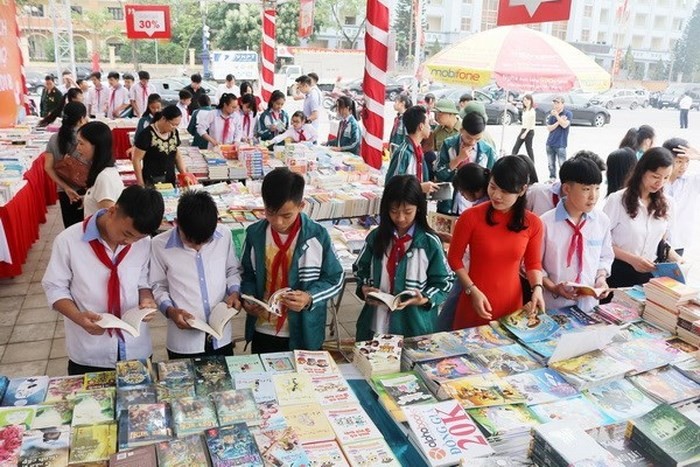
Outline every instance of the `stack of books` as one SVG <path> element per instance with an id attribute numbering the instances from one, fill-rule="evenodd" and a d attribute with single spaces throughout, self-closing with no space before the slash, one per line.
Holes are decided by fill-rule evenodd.
<path id="1" fill-rule="evenodd" d="M 538 426 L 533 429 L 533 439 L 530 451 L 530 455 L 535 464 L 556 467 L 565 467 L 575 465 L 589 465 L 614 466 L 621 465 L 610 452 L 605 449 L 580 427 L 564 422 L 554 422 Z"/>
<path id="2" fill-rule="evenodd" d="M 614 293 L 612 303 L 617 303 L 628 306 L 637 310 L 640 315 L 643 313 L 646 301 L 645 291 L 643 287 L 639 285 L 627 288 L 617 289 Z"/>
<path id="3" fill-rule="evenodd" d="M 699 290 L 689 286 L 669 277 L 658 277 L 652 279 L 644 285 L 644 289 L 647 301 L 643 315 L 645 319 L 671 332 L 675 332 L 678 324 L 679 306 L 685 304 L 698 297 Z"/>
<path id="4" fill-rule="evenodd" d="M 641 315 L 640 308 L 631 306 L 628 304 L 619 303 L 613 302 L 599 305 L 594 308 L 596 315 L 609 322 L 615 324 L 625 324 L 640 319 Z"/>
<path id="5" fill-rule="evenodd" d="M 678 316 L 678 323 L 676 331 L 679 337 L 696 346 L 700 346 L 700 300 L 696 299 L 688 303 L 678 306 L 679 315 Z"/>
<path id="6" fill-rule="evenodd" d="M 560 373 L 569 383 L 581 391 L 593 387 L 623 378 L 627 372 L 632 371 L 634 368 L 629 364 L 621 362 L 603 352 L 599 351 L 590 352 L 580 356 L 552 363 L 549 366 Z"/>
<path id="7" fill-rule="evenodd" d="M 401 360 L 401 350 L 403 346 L 403 336 L 398 335 L 378 334 L 370 341 L 357 342 L 354 347 L 354 352 L 353 363 L 365 379 L 369 380 L 374 376 L 400 372 Z"/>
<path id="8" fill-rule="evenodd" d="M 541 423 L 528 407 L 521 404 L 469 409 L 466 411 L 478 425 L 495 451 L 502 456 L 518 457 L 523 452 L 527 451 L 531 438 L 530 433 L 532 428 Z"/>

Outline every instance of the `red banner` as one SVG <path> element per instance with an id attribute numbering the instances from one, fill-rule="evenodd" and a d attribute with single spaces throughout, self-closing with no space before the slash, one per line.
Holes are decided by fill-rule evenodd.
<path id="1" fill-rule="evenodd" d="M 128 4 L 124 6 L 127 33 L 127 37 L 131 39 L 171 39 L 170 7 L 161 5 L 138 5 Z"/>
<path id="2" fill-rule="evenodd" d="M 0 127 L 10 127 L 15 124 L 20 108 L 24 102 L 24 87 L 22 73 L 22 60 L 19 45 L 19 32 L 16 21 L 15 0 L 0 1 L 0 110 Z"/>
<path id="3" fill-rule="evenodd" d="M 568 20 L 570 16 L 571 4 L 571 0 L 499 0 L 499 6 L 497 22 L 497 26 L 547 22 Z"/>
<path id="4" fill-rule="evenodd" d="M 313 31 L 314 17 L 314 0 L 300 0 L 300 6 L 299 25 L 298 34 L 300 38 L 306 38 L 310 37 Z"/>

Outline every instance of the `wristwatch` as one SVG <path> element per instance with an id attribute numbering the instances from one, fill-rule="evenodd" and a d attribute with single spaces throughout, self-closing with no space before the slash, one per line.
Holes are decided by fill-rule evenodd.
<path id="1" fill-rule="evenodd" d="M 473 288 L 475 288 L 475 284 L 473 283 L 467 286 L 466 286 L 464 291 L 466 295 L 471 295 Z"/>

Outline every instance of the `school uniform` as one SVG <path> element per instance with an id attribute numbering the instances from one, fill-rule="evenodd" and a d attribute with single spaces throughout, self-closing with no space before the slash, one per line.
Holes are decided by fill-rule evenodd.
<path id="1" fill-rule="evenodd" d="M 404 141 L 392 153 L 385 180 L 385 184 L 395 175 L 414 175 L 418 178 L 419 182 L 425 182 L 429 181 L 429 173 L 427 164 L 423 156 L 423 152 L 421 146 L 415 144 L 411 138 L 407 136 Z"/>
<path id="2" fill-rule="evenodd" d="M 241 110 L 238 111 L 241 130 L 241 139 L 250 142 L 255 138 L 255 131 L 257 124 L 258 116 L 251 111 L 245 112 Z"/>
<path id="3" fill-rule="evenodd" d="M 394 119 L 389 141 L 390 145 L 390 150 L 396 148 L 402 144 L 407 134 L 405 126 L 403 122 L 403 114 L 397 113 Z"/>
<path id="4" fill-rule="evenodd" d="M 72 225 L 58 235 L 54 241 L 51 258 L 42 280 L 42 285 L 48 301 L 52 305 L 62 299 L 69 299 L 74 301 L 79 310 L 103 314 L 108 312 L 110 305 L 115 306 L 114 296 L 110 303 L 108 289 L 110 270 L 98 257 L 93 247 L 106 253 L 107 257 L 117 264 L 119 308 L 122 312 L 139 306 L 139 289 L 149 289 L 148 273 L 151 239 L 146 237 L 128 246 L 118 246 L 114 252 L 100 236 L 96 221 L 107 210 L 100 210 L 93 216 L 81 223 Z M 102 368 L 114 368 L 117 361 L 148 358 L 152 353 L 150 330 L 147 323 L 140 324 L 140 337 L 132 337 L 129 333 L 106 330 L 102 335 L 91 335 L 67 317 L 64 321 L 68 359 L 80 365 Z"/>
<path id="5" fill-rule="evenodd" d="M 669 241 L 670 245 L 675 249 L 682 252 L 693 244 L 693 236 L 697 229 L 698 217 L 698 210 L 697 201 L 700 200 L 700 174 L 686 174 L 669 184 L 664 188 L 664 192 L 673 200 L 674 214 L 671 218 L 671 223 Z"/>
<path id="6" fill-rule="evenodd" d="M 454 170 L 450 169 L 450 162 L 459 156 L 462 144 L 460 134 L 447 138 L 442 145 L 440 150 L 440 154 L 436 164 L 435 179 L 440 182 L 452 182 L 459 167 Z M 491 169 L 495 163 L 496 159 L 496 154 L 494 149 L 485 142 L 479 140 L 472 150 L 469 159 L 464 163 L 475 163 L 482 167 Z M 437 211 L 444 214 L 459 214 L 463 209 L 458 209 L 460 206 L 465 207 L 466 200 L 455 190 L 453 199 L 440 201 L 437 204 Z"/>
<path id="7" fill-rule="evenodd" d="M 286 141 L 289 137 L 293 143 L 313 143 L 317 141 L 317 134 L 313 125 L 307 123 L 302 125 L 302 127 L 298 130 L 291 126 L 284 132 L 269 141 L 270 146 Z"/>
<path id="8" fill-rule="evenodd" d="M 639 208 L 635 219 L 631 218 L 624 207 L 622 198 L 627 189 L 625 188 L 609 195 L 603 209 L 610 220 L 612 241 L 613 246 L 617 247 L 629 253 L 643 257 L 653 262 L 657 257 L 658 244 L 669 232 L 670 220 L 674 215 L 672 203 L 667 197 L 669 208 L 666 218 L 658 219 L 648 213 L 647 209 L 639 200 Z M 616 258 L 613 263 L 610 277 L 607 283 L 612 287 L 623 287 L 641 284 L 646 282 L 651 278 L 650 274 L 637 272 L 627 263 Z"/>
<path id="9" fill-rule="evenodd" d="M 278 112 L 276 112 L 270 109 L 267 109 L 262 112 L 257 120 L 255 131 L 256 136 L 262 141 L 268 141 L 281 134 L 289 128 L 289 115 L 283 109 Z"/>
<path id="10" fill-rule="evenodd" d="M 106 116 L 108 102 L 111 89 L 103 87 L 98 88 L 94 87 L 88 91 L 87 101 L 88 113 L 89 116 L 93 116 L 98 118 Z"/>
<path id="11" fill-rule="evenodd" d="M 147 113 L 142 115 L 139 119 L 134 135 L 134 142 L 139 134 L 147 127 L 153 122 L 153 116 L 149 113 Z"/>
<path id="12" fill-rule="evenodd" d="M 441 242 L 437 236 L 425 232 L 421 227 L 414 225 L 408 232 L 406 238 L 397 246 L 395 237 L 392 245 L 380 259 L 374 255 L 374 243 L 377 237 L 377 230 L 372 231 L 368 236 L 365 244 L 353 266 L 353 270 L 358 281 L 357 296 L 364 298 L 362 286 L 378 287 L 383 292 L 395 294 L 411 289 L 418 289 L 429 301 L 425 306 L 409 306 L 391 313 L 385 305 L 373 306 L 365 303 L 356 325 L 356 336 L 358 341 L 371 339 L 375 333 L 385 333 L 398 334 L 409 337 L 437 332 L 437 320 L 438 310 L 452 286 L 453 275 L 447 263 Z M 393 268 L 391 264 L 395 258 L 397 262 Z M 398 250 L 393 249 L 398 246 Z"/>
<path id="13" fill-rule="evenodd" d="M 269 223 L 265 220 L 260 220 L 246 229 L 246 237 L 242 259 L 241 293 L 264 299 L 285 284 L 292 289 L 308 292 L 312 298 L 310 306 L 301 312 L 288 311 L 281 324 L 277 319 L 267 324 L 249 314 L 246 319 L 246 341 L 250 342 L 257 333 L 259 339 L 282 337 L 287 333 L 289 350 L 300 349 L 319 350 L 325 339 L 327 301 L 340 293 L 344 278 L 343 270 L 333 249 L 329 234 L 324 227 L 308 218 L 305 214 L 300 214 L 300 226 L 298 234 L 294 236 L 288 250 L 288 274 L 283 277 L 275 277 L 270 273 L 268 265 L 274 260 L 274 253 L 280 249 L 274 241 Z M 268 290 L 274 281 L 277 285 L 273 290 Z"/>
<path id="14" fill-rule="evenodd" d="M 215 110 L 203 114 L 199 113 L 197 120 L 197 133 L 202 137 L 206 134 L 208 134 L 221 144 L 234 144 L 240 142 L 241 138 L 240 114 L 235 112 L 226 117 L 220 110 Z M 209 148 L 213 147 L 210 143 Z"/>
<path id="15" fill-rule="evenodd" d="M 197 126 L 199 121 L 199 117 L 203 115 L 216 109 L 210 106 L 205 106 L 194 110 L 191 116 L 187 129 L 188 133 L 192 136 L 192 146 L 196 146 L 200 149 L 207 149 L 209 143 L 197 132 Z"/>
<path id="16" fill-rule="evenodd" d="M 117 118 L 121 118 L 124 116 L 128 109 L 126 108 L 117 115 L 114 114 L 115 110 L 124 105 L 130 104 L 129 93 L 125 87 L 119 85 L 109 90 L 109 98 L 107 106 L 107 117 L 112 119 Z"/>
<path id="17" fill-rule="evenodd" d="M 169 306 L 183 309 L 196 317 L 208 322 L 209 316 L 213 308 L 231 294 L 240 291 L 239 262 L 235 255 L 230 231 L 219 224 L 210 240 L 201 246 L 199 251 L 185 245 L 182 241 L 177 227 L 158 235 L 153 239 L 151 256 L 150 277 L 156 302 L 164 315 Z M 205 352 L 205 345 L 208 341 L 215 350 L 232 343 L 232 327 L 230 322 L 224 327 L 222 339 L 217 340 L 202 331 L 191 329 L 179 329 L 172 320 L 168 320 L 167 349 L 178 354 L 197 354 Z"/>
<path id="18" fill-rule="evenodd" d="M 345 152 L 350 152 L 359 156 L 362 136 L 359 124 L 352 114 L 349 116 L 340 121 L 336 139 L 328 142 L 328 146 L 332 147 L 336 147 Z"/>
<path id="19" fill-rule="evenodd" d="M 556 207 L 560 200 L 561 194 L 561 183 L 558 179 L 551 182 L 535 183 L 529 186 L 526 196 L 526 209 L 534 213 L 539 216 Z"/>
<path id="20" fill-rule="evenodd" d="M 610 274 L 614 256 L 610 228 L 610 220 L 604 212 L 595 209 L 591 212 L 583 215 L 579 223 L 574 222 L 566 210 L 562 199 L 555 208 L 543 214 L 541 219 L 545 229 L 542 264 L 545 274 L 556 284 L 569 281 L 594 286 L 598 271 L 604 270 L 606 277 Z M 575 305 L 588 313 L 598 302 L 594 297 L 582 297 L 575 301 L 556 296 L 544 289 L 544 301 L 550 309 L 559 308 Z"/>
<path id="21" fill-rule="evenodd" d="M 181 102 L 177 102 L 176 106 L 181 112 L 181 120 L 179 126 L 178 124 L 178 128 L 183 129 L 187 129 L 188 125 L 189 125 L 190 115 L 188 111 L 188 107 Z"/>
<path id="22" fill-rule="evenodd" d="M 149 95 L 156 93 L 155 87 L 149 83 L 144 85 L 140 81 L 134 84 L 129 90 L 129 97 L 131 102 L 135 103 L 138 108 L 138 112 L 136 112 L 137 108 L 132 105 L 134 112 L 134 117 L 142 117 L 148 106 L 148 99 Z"/>

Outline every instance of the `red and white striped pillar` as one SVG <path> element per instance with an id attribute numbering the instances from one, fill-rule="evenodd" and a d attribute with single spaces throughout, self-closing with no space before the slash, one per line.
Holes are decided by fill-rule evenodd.
<path id="1" fill-rule="evenodd" d="M 263 101 L 267 102 L 274 90 L 274 77 L 276 46 L 276 12 L 275 8 L 276 2 L 272 1 L 263 3 L 263 29 L 261 49 L 262 53 L 262 75 L 261 88 Z"/>
<path id="2" fill-rule="evenodd" d="M 366 58 L 363 84 L 364 100 L 364 113 L 363 117 L 365 130 L 363 138 L 362 156 L 366 163 L 376 168 L 381 168 L 384 131 L 384 117 L 385 89 L 388 59 L 389 23 L 389 10 L 386 0 L 368 0 L 367 5 L 365 42 Z"/>

